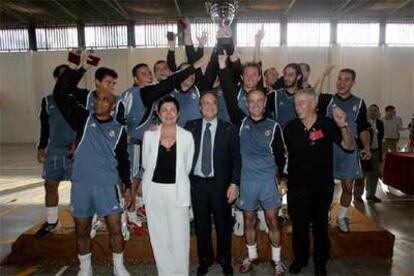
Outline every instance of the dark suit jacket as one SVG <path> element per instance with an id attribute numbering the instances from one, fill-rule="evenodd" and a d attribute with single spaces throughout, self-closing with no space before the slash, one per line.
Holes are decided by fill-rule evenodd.
<path id="1" fill-rule="evenodd" d="M 381 152 L 381 162 L 382 160 L 382 143 L 384 136 L 384 126 L 383 122 L 379 119 L 376 120 L 376 124 L 377 134 L 376 132 L 378 144 L 379 148 L 378 147 L 380 154 Z M 371 129 L 371 139 L 370 144 L 372 144 L 373 135 L 374 135 L 373 131 Z"/>
<path id="2" fill-rule="evenodd" d="M 228 186 L 232 183 L 239 185 L 240 179 L 241 162 L 239 137 L 237 128 L 230 123 L 218 119 L 217 127 L 214 140 L 213 151 L 214 174 L 216 178 L 216 182 L 221 191 L 223 189 L 227 190 Z M 202 131 L 202 119 L 187 121 L 185 129 L 189 130 L 193 135 L 195 147 L 195 151 L 192 170 L 191 173 L 190 178 L 194 177 L 193 173 L 200 152 Z"/>

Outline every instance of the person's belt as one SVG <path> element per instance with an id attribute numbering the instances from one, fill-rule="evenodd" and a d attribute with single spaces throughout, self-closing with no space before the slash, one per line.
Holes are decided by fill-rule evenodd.
<path id="1" fill-rule="evenodd" d="M 217 178 L 215 177 L 203 177 L 195 175 L 194 174 L 194 178 L 197 179 L 207 181 L 215 180 Z"/>

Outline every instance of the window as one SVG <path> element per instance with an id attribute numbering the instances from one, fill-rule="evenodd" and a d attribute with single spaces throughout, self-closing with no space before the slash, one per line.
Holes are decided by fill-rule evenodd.
<path id="1" fill-rule="evenodd" d="M 287 23 L 287 46 L 329 46 L 330 42 L 330 24 L 321 22 L 296 22 L 292 23 Z"/>
<path id="2" fill-rule="evenodd" d="M 379 42 L 380 24 L 378 23 L 339 23 L 337 26 L 337 42 L 342 46 L 358 47 L 359 46 L 378 46 Z"/>
<path id="3" fill-rule="evenodd" d="M 174 23 L 170 23 L 160 24 L 141 24 L 135 26 L 135 46 L 140 47 L 168 47 L 167 32 L 171 31 L 172 32 L 177 33 L 177 26 L 175 22 Z"/>
<path id="4" fill-rule="evenodd" d="M 218 29 L 218 24 L 212 22 L 210 23 L 191 23 L 192 39 L 195 46 L 198 46 L 198 41 L 197 37 L 201 36 L 203 31 L 207 31 L 208 38 L 207 45 L 204 46 L 213 47 L 216 43 L 216 36 Z"/>
<path id="5" fill-rule="evenodd" d="M 2 52 L 19 51 L 24 51 L 29 50 L 29 45 L 28 30 L 26 29 L 1 29 L 0 32 L 0 51 Z"/>
<path id="6" fill-rule="evenodd" d="M 275 22 L 248 22 L 244 23 L 239 21 L 237 24 L 237 46 L 255 46 L 255 35 L 263 26 L 265 35 L 262 42 L 262 46 L 280 46 L 280 24 Z"/>
<path id="7" fill-rule="evenodd" d="M 91 48 L 105 49 L 106 48 L 125 48 L 128 46 L 127 31 L 127 25 L 108 25 L 106 26 L 85 26 L 85 41 L 86 47 Z"/>
<path id="8" fill-rule="evenodd" d="M 414 47 L 414 23 L 405 24 L 397 23 L 389 23 L 387 24 L 386 25 L 386 43 L 388 46 L 395 47 L 395 46 L 400 47 Z"/>
<path id="9" fill-rule="evenodd" d="M 40 50 L 59 50 L 71 48 L 78 48 L 78 33 L 76 27 L 54 27 L 52 28 L 36 28 L 36 36 L 37 48 Z"/>

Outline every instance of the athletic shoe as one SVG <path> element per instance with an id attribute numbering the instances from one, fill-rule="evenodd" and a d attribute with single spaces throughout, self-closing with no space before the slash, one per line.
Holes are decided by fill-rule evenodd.
<path id="1" fill-rule="evenodd" d="M 146 234 L 147 232 L 145 228 L 142 223 L 141 219 L 139 218 L 136 220 L 128 220 L 128 226 L 133 235 L 141 236 Z"/>
<path id="2" fill-rule="evenodd" d="M 298 262 L 294 260 L 292 264 L 290 265 L 289 269 L 289 273 L 293 275 L 295 275 L 301 273 L 304 267 L 306 267 L 307 264 L 303 264 Z"/>
<path id="3" fill-rule="evenodd" d="M 375 196 L 371 197 L 368 197 L 366 198 L 367 200 L 375 203 L 379 203 L 383 201 L 379 198 Z"/>
<path id="4" fill-rule="evenodd" d="M 337 222 L 339 229 L 343 232 L 349 232 L 349 219 L 346 217 L 338 217 Z"/>
<path id="5" fill-rule="evenodd" d="M 113 272 L 115 276 L 130 276 L 130 274 L 127 270 L 124 265 L 120 266 L 114 266 Z"/>
<path id="6" fill-rule="evenodd" d="M 257 258 L 255 259 L 250 259 L 247 257 L 245 257 L 239 269 L 239 272 L 242 273 L 246 273 L 252 270 L 254 265 L 258 260 Z"/>
<path id="7" fill-rule="evenodd" d="M 51 232 L 55 231 L 61 226 L 59 220 L 56 223 L 52 224 L 45 222 L 41 227 L 36 233 L 35 236 L 38 238 L 40 238 Z"/>
<path id="8" fill-rule="evenodd" d="M 81 268 L 78 273 L 77 276 L 93 276 L 92 266 L 90 266 L 86 269 L 83 269 Z"/>
<path id="9" fill-rule="evenodd" d="M 285 275 L 285 273 L 287 269 L 284 263 L 281 261 L 276 262 L 272 260 L 271 264 L 274 269 L 274 275 L 277 276 L 281 276 Z"/>

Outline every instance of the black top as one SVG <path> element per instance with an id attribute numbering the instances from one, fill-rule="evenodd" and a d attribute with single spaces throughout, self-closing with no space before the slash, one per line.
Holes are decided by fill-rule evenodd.
<path id="1" fill-rule="evenodd" d="M 288 151 L 288 174 L 289 186 L 294 185 L 307 185 L 333 183 L 333 143 L 340 145 L 342 138 L 341 130 L 331 118 L 319 116 L 309 131 L 303 124 L 300 119 L 293 120 L 288 123 L 284 130 L 285 143 Z"/>
<path id="2" fill-rule="evenodd" d="M 79 101 L 77 97 L 71 92 L 78 91 L 77 85 L 86 71 L 82 69 L 77 70 L 67 69 L 56 83 L 53 93 L 56 103 L 60 111 L 71 127 L 77 132 L 77 136 L 81 137 L 83 133 L 87 119 L 89 116 L 89 111 L 85 109 L 83 103 Z M 124 127 L 121 136 L 114 150 L 117 161 L 117 168 L 120 179 L 128 189 L 131 186 L 130 177 L 130 166 L 127 148 L 127 134 Z M 98 122 L 102 124 L 110 122 L 116 118 L 110 118 L 107 120 L 100 120 L 95 117 Z M 90 161 L 94 163 L 94 160 Z"/>
<path id="3" fill-rule="evenodd" d="M 160 142 L 158 153 L 156 167 L 154 171 L 153 177 L 152 181 L 157 183 L 170 184 L 175 184 L 176 180 L 176 143 L 167 149 Z"/>
<path id="4" fill-rule="evenodd" d="M 49 116 L 46 110 L 46 100 L 44 97 L 42 100 L 41 106 L 41 110 L 39 118 L 40 118 L 40 136 L 38 145 L 38 149 L 44 149 L 47 147 L 49 138 Z"/>

